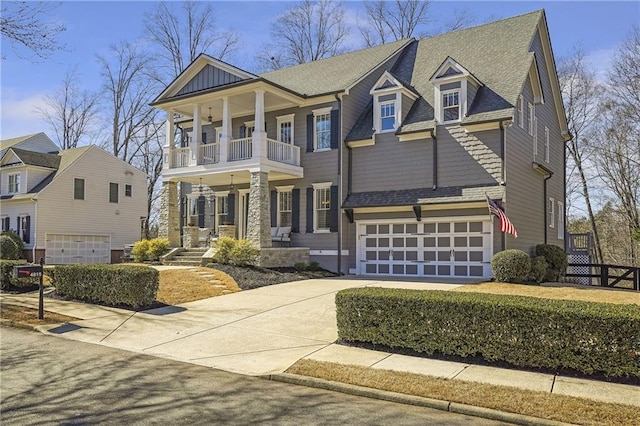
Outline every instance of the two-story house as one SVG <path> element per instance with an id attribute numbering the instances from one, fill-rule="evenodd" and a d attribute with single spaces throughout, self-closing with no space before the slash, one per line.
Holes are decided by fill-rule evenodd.
<path id="1" fill-rule="evenodd" d="M 247 237 L 264 249 L 271 247 L 271 227 L 292 227 L 291 246 L 309 248 L 310 258 L 330 270 L 356 274 L 443 277 L 491 277 L 490 256 L 509 247 L 531 252 L 537 243 L 564 245 L 565 142 L 569 137 L 544 11 L 539 11 L 433 37 L 404 40 L 259 75 L 255 75 L 202 54 L 152 102 L 167 112 L 167 139 L 164 162 L 161 231 L 176 246 L 180 245 L 180 229 L 190 224 L 215 230 L 228 221 L 237 225 L 237 237 Z M 518 230 L 518 238 L 503 234 L 487 210 L 487 196 L 500 204 Z"/>
<path id="2" fill-rule="evenodd" d="M 0 158 L 0 219 L 3 231 L 11 229 L 17 232 L 24 242 L 26 259 L 38 261 L 42 257 L 47 264 L 90 263 L 119 262 L 125 245 L 133 243 L 141 238 L 141 222 L 146 216 L 146 175 L 137 169 L 96 146 L 86 146 L 58 152 L 55 145 L 44 134 L 40 134 L 2 141 L 3 154 Z"/>

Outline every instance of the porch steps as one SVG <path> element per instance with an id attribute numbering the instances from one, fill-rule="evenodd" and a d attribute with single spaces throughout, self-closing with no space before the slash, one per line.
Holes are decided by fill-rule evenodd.
<path id="1" fill-rule="evenodd" d="M 202 260 L 202 256 L 206 253 L 207 249 L 205 248 L 191 248 L 177 253 L 173 257 L 169 259 L 165 259 L 164 264 L 174 266 L 201 266 Z"/>

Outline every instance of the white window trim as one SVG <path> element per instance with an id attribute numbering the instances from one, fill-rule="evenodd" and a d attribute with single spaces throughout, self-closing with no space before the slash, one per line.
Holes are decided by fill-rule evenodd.
<path id="1" fill-rule="evenodd" d="M 227 199 L 227 208 L 225 213 L 221 213 L 228 216 L 228 204 L 229 202 L 228 197 L 231 191 L 217 191 L 213 193 L 215 197 L 214 218 L 215 233 L 218 234 L 219 226 L 224 224 L 224 220 L 220 221 L 220 214 L 218 210 L 220 203 L 220 199 L 226 197 Z"/>
<path id="2" fill-rule="evenodd" d="M 401 110 L 402 104 L 402 96 L 400 88 L 393 88 L 393 91 L 389 92 L 383 92 L 374 94 L 374 131 L 377 133 L 386 133 L 395 132 L 400 125 Z M 382 126 L 381 107 L 386 104 L 390 104 L 394 103 L 394 124 L 392 129 L 382 130 Z M 391 94 L 395 94 L 395 99 L 393 100 L 380 101 L 380 96 L 386 96 Z"/>
<path id="3" fill-rule="evenodd" d="M 520 128 L 524 128 L 524 102 L 523 97 L 521 94 L 518 99 L 518 124 Z"/>
<path id="4" fill-rule="evenodd" d="M 331 112 L 334 108 L 330 106 L 323 108 L 312 110 L 313 116 L 313 138 L 314 152 L 319 152 L 330 151 L 332 147 L 318 149 L 317 140 L 317 125 L 316 120 L 318 116 L 322 115 L 329 114 L 330 129 L 331 127 Z M 330 137 L 331 139 L 331 134 Z"/>
<path id="5" fill-rule="evenodd" d="M 276 202 L 277 202 L 276 211 L 277 218 L 276 219 L 277 226 L 281 226 L 281 218 L 280 201 L 281 194 L 286 193 L 292 193 L 293 188 L 294 190 L 294 185 L 288 185 L 286 186 L 276 186 L 277 195 Z M 291 214 L 293 211 L 293 201 L 291 198 Z"/>
<path id="6" fill-rule="evenodd" d="M 463 106 L 462 108 L 463 100 L 463 96 L 462 83 L 460 88 L 451 89 L 440 92 L 440 98 L 439 96 L 440 104 L 440 114 L 441 122 L 444 124 L 460 122 L 463 116 Z M 444 106 L 442 102 L 443 97 L 448 94 L 458 92 L 458 118 L 454 120 L 450 120 L 446 121 L 444 119 L 445 116 L 444 111 Z M 466 89 L 466 83 L 465 86 Z"/>
<path id="7" fill-rule="evenodd" d="M 550 163 L 550 147 L 549 132 L 549 128 L 545 125 L 544 131 L 544 135 L 545 139 L 544 142 L 544 151 L 545 149 L 544 155 L 544 159 L 546 163 Z"/>
<path id="8" fill-rule="evenodd" d="M 528 103 L 528 135 L 533 136 L 534 117 L 535 117 L 534 105 L 532 103 Z"/>
<path id="9" fill-rule="evenodd" d="M 318 229 L 317 204 L 317 190 L 322 189 L 330 189 L 332 185 L 332 182 L 324 182 L 320 183 L 312 183 L 313 191 L 313 225 L 314 233 L 331 233 L 330 229 Z M 330 212 L 331 206 L 328 211 Z"/>
<path id="10" fill-rule="evenodd" d="M 534 114 L 533 121 L 533 150 L 534 156 L 538 156 L 538 132 L 537 130 L 538 126 L 537 122 L 538 122 L 537 118 Z"/>
<path id="11" fill-rule="evenodd" d="M 548 209 L 547 213 L 549 222 L 548 224 L 549 228 L 554 228 L 555 226 L 555 200 L 553 197 L 549 197 L 548 201 L 548 205 L 547 209 Z"/>
<path id="12" fill-rule="evenodd" d="M 564 240 L 564 203 L 558 200 L 558 239 Z"/>
<path id="13" fill-rule="evenodd" d="M 223 127 L 221 126 L 217 127 L 214 127 L 215 133 L 215 143 L 219 143 L 221 142 L 222 132 Z"/>
<path id="14" fill-rule="evenodd" d="M 15 194 L 20 193 L 22 181 L 21 175 L 20 171 L 16 173 L 9 173 L 7 176 L 7 186 L 8 194 Z M 17 176 L 18 178 L 18 184 L 13 186 L 17 186 L 16 191 L 12 191 L 11 182 L 11 178 Z M 15 180 L 14 178 L 14 182 L 15 184 Z"/>
<path id="15" fill-rule="evenodd" d="M 276 117 L 277 125 L 276 132 L 277 130 L 276 140 L 281 142 L 286 143 L 280 139 L 281 137 L 281 124 L 289 122 L 291 123 L 291 145 L 295 144 L 294 143 L 294 139 L 295 113 L 285 115 Z"/>

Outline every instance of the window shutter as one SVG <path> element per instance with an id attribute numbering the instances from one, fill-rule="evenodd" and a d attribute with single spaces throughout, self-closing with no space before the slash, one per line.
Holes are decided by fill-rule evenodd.
<path id="1" fill-rule="evenodd" d="M 278 226 L 277 221 L 277 191 L 274 190 L 270 192 L 270 213 L 271 227 L 274 227 Z"/>
<path id="2" fill-rule="evenodd" d="M 240 138 L 244 138 L 246 133 L 246 126 L 242 125 L 241 124 L 239 131 L 240 132 L 239 136 Z"/>
<path id="3" fill-rule="evenodd" d="M 16 233 L 20 238 L 21 236 L 21 219 L 18 215 L 16 218 L 17 229 L 16 227 Z"/>
<path id="4" fill-rule="evenodd" d="M 25 219 L 25 228 L 23 233 L 24 235 L 24 239 L 23 237 L 24 243 L 29 244 L 30 242 L 30 216 L 26 216 Z"/>
<path id="5" fill-rule="evenodd" d="M 292 228 L 291 232 L 298 233 L 300 232 L 299 227 L 300 229 L 300 189 L 294 188 L 292 191 Z"/>
<path id="6" fill-rule="evenodd" d="M 313 140 L 314 142 L 314 128 L 313 124 L 314 120 L 313 114 L 309 114 L 308 116 L 307 114 L 307 152 L 313 152 L 314 145 Z"/>
<path id="7" fill-rule="evenodd" d="M 306 233 L 314 233 L 314 228 L 313 224 L 314 222 L 313 218 L 314 214 L 313 209 L 313 203 L 314 191 L 312 187 L 308 188 L 307 187 L 306 208 Z"/>
<path id="8" fill-rule="evenodd" d="M 332 185 L 330 189 L 330 232 L 338 232 L 338 221 L 339 217 L 338 212 L 339 212 L 338 189 L 338 185 Z"/>
<path id="9" fill-rule="evenodd" d="M 335 109 L 331 111 L 331 126 L 330 145 L 331 149 L 339 149 L 340 130 L 339 115 L 339 110 Z"/>
<path id="10" fill-rule="evenodd" d="M 206 132 L 202 132 L 201 139 L 201 143 L 206 144 L 207 138 L 207 134 Z"/>
<path id="11" fill-rule="evenodd" d="M 228 208 L 227 221 L 230 225 L 235 223 L 235 195 L 234 193 L 230 193 L 227 200 L 228 202 Z"/>
<path id="12" fill-rule="evenodd" d="M 186 225 L 186 214 L 187 208 L 186 204 L 187 202 L 187 198 L 183 196 L 181 198 L 180 196 L 180 201 L 179 206 L 180 204 L 180 209 L 181 227 Z"/>
<path id="13" fill-rule="evenodd" d="M 198 197 L 197 202 L 198 226 L 200 228 L 204 228 L 205 218 L 205 197 L 202 195 Z"/>
<path id="14" fill-rule="evenodd" d="M 10 226 L 10 217 L 5 217 L 7 218 L 3 218 L 2 226 L 2 230 L 4 231 L 8 231 Z"/>

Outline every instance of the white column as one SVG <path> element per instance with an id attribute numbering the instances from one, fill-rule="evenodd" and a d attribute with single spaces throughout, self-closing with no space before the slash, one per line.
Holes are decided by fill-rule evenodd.
<path id="1" fill-rule="evenodd" d="M 201 107 L 198 103 L 194 105 L 193 120 L 193 125 L 192 136 L 190 146 L 191 158 L 190 165 L 197 165 L 198 161 L 199 151 L 201 135 L 201 122 L 200 117 L 201 111 Z"/>
<path id="2" fill-rule="evenodd" d="M 163 149 L 163 169 L 170 169 L 170 160 L 174 143 L 175 137 L 175 127 L 173 121 L 173 117 L 174 113 L 173 110 L 167 110 L 167 116 L 165 126 L 165 143 Z"/>
<path id="3" fill-rule="evenodd" d="M 264 114 L 264 90 L 255 90 L 255 129 L 253 135 L 253 148 L 252 157 L 258 158 L 262 156 L 267 157 L 266 142 L 266 134 L 264 126 L 265 119 Z"/>
<path id="4" fill-rule="evenodd" d="M 220 158 L 220 162 L 228 162 L 228 146 L 232 138 L 232 120 L 230 108 L 229 97 L 223 97 L 223 106 L 222 129 L 222 135 L 221 133 L 219 152 Z"/>

